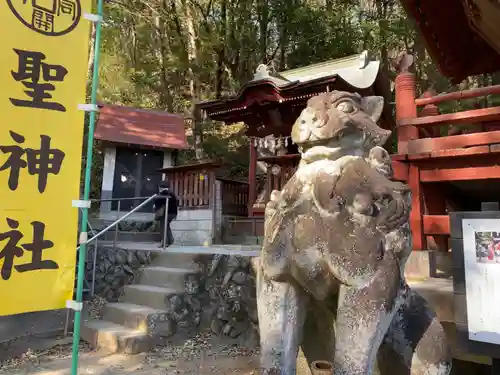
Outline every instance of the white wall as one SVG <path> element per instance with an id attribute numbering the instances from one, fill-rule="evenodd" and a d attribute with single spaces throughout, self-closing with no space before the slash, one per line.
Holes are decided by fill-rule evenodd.
<path id="1" fill-rule="evenodd" d="M 104 151 L 104 161 L 102 182 L 101 193 L 101 199 L 108 199 L 112 198 L 113 185 L 114 181 L 114 175 L 116 159 L 116 147 L 112 146 L 107 146 Z M 101 202 L 100 207 L 100 212 L 102 213 L 111 211 L 111 202 Z"/>
<path id="2" fill-rule="evenodd" d="M 212 245 L 212 234 L 213 216 L 211 207 L 205 209 L 179 210 L 179 212 L 176 220 L 171 223 L 171 227 L 174 238 L 174 245 Z"/>
<path id="3" fill-rule="evenodd" d="M 173 167 L 173 161 L 172 152 L 169 150 L 168 150 L 164 152 L 163 168 Z M 162 174 L 162 179 L 165 179 L 165 174 Z"/>
<path id="4" fill-rule="evenodd" d="M 215 192 L 216 196 L 215 203 L 215 207 L 199 209 L 185 210 L 180 210 L 177 219 L 171 223 L 171 228 L 173 232 L 174 240 L 174 245 L 212 245 L 213 240 L 220 240 L 222 235 L 221 231 L 222 227 L 222 206 L 221 185 L 221 181 L 216 181 Z M 213 211 L 215 209 L 215 215 Z"/>

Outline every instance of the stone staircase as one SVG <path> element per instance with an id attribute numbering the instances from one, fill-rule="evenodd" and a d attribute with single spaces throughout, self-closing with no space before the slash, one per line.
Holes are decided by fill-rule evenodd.
<path id="1" fill-rule="evenodd" d="M 152 254 L 152 262 L 141 270 L 134 283 L 123 286 L 123 293 L 118 302 L 107 303 L 100 312 L 100 319 L 93 319 L 83 320 L 81 331 L 81 337 L 95 348 L 114 353 L 134 354 L 146 351 L 153 345 L 162 338 L 172 336 L 175 331 L 174 325 L 169 318 L 169 297 L 185 293 L 185 277 L 199 272 L 193 254 L 170 253 L 160 248 L 158 242 L 151 242 L 159 240 L 159 233 L 129 232 L 120 232 L 118 245 L 125 240 L 132 247 L 133 251 L 144 251 Z M 110 232 L 105 234 L 103 246 L 99 251 L 106 251 L 106 240 L 111 240 L 115 234 Z M 104 227 L 106 223 L 94 223 L 94 229 Z"/>

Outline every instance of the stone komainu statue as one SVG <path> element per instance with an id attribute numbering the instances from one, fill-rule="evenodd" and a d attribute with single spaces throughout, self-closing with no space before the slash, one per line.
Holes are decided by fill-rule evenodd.
<path id="1" fill-rule="evenodd" d="M 411 251 L 411 234 L 408 222 L 412 195 L 407 185 L 389 180 L 392 173 L 390 158 L 382 146 L 391 133 L 376 126 L 383 107 L 383 97 L 365 97 L 345 92 L 331 92 L 311 98 L 293 127 L 292 138 L 299 146 L 302 157 L 298 170 L 280 192 L 274 190 L 265 212 L 265 235 L 257 278 L 257 291 L 263 374 L 295 375 L 297 354 L 300 346 L 310 365 L 315 360 L 333 361 L 333 375 L 368 375 L 377 367 L 380 375 L 448 375 L 451 369 L 451 357 L 442 326 L 423 298 L 410 290 L 404 278 L 404 265 Z"/>

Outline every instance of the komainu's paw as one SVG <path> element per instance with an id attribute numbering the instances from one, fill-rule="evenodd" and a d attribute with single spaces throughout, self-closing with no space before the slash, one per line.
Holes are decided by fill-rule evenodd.
<path id="1" fill-rule="evenodd" d="M 281 201 L 281 192 L 277 190 L 273 190 L 270 195 L 270 199 L 265 208 L 265 216 L 266 220 L 274 215 Z"/>
<path id="2" fill-rule="evenodd" d="M 270 201 L 274 201 L 275 202 L 281 199 L 281 192 L 278 190 L 273 190 L 270 195 Z"/>
<path id="3" fill-rule="evenodd" d="M 393 172 L 391 159 L 389 153 L 383 147 L 377 146 L 371 149 L 368 156 L 368 161 L 372 167 L 387 178 L 390 179 L 393 177 Z"/>

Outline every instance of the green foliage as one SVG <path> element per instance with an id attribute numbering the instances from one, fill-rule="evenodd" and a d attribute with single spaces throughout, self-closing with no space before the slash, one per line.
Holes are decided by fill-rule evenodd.
<path id="1" fill-rule="evenodd" d="M 398 2 L 389 0 L 111 0 L 106 2 L 100 74 L 99 99 L 105 102 L 137 107 L 160 109 L 190 115 L 193 101 L 206 100 L 233 94 L 243 84 L 251 79 L 258 64 L 267 63 L 276 70 L 289 69 L 344 56 L 369 49 L 381 60 L 384 72 L 392 79 L 395 75 L 392 62 L 402 51 L 409 51 L 416 57 L 415 72 L 422 90 L 433 88 L 439 92 L 459 89 L 441 76 L 428 56 L 422 43 Z M 187 128 L 190 142 L 194 145 L 195 132 L 203 133 L 203 149 L 207 158 L 222 158 L 232 166 L 229 172 L 237 176 L 245 176 L 248 159 L 247 151 L 248 143 L 243 135 L 244 125 L 227 126 L 204 121 Z M 182 154 L 181 161 L 186 162 L 194 157 L 194 150 Z M 479 84 L 480 80 L 473 78 L 464 85 L 470 87 Z M 447 111 L 457 108 L 443 108 Z"/>

